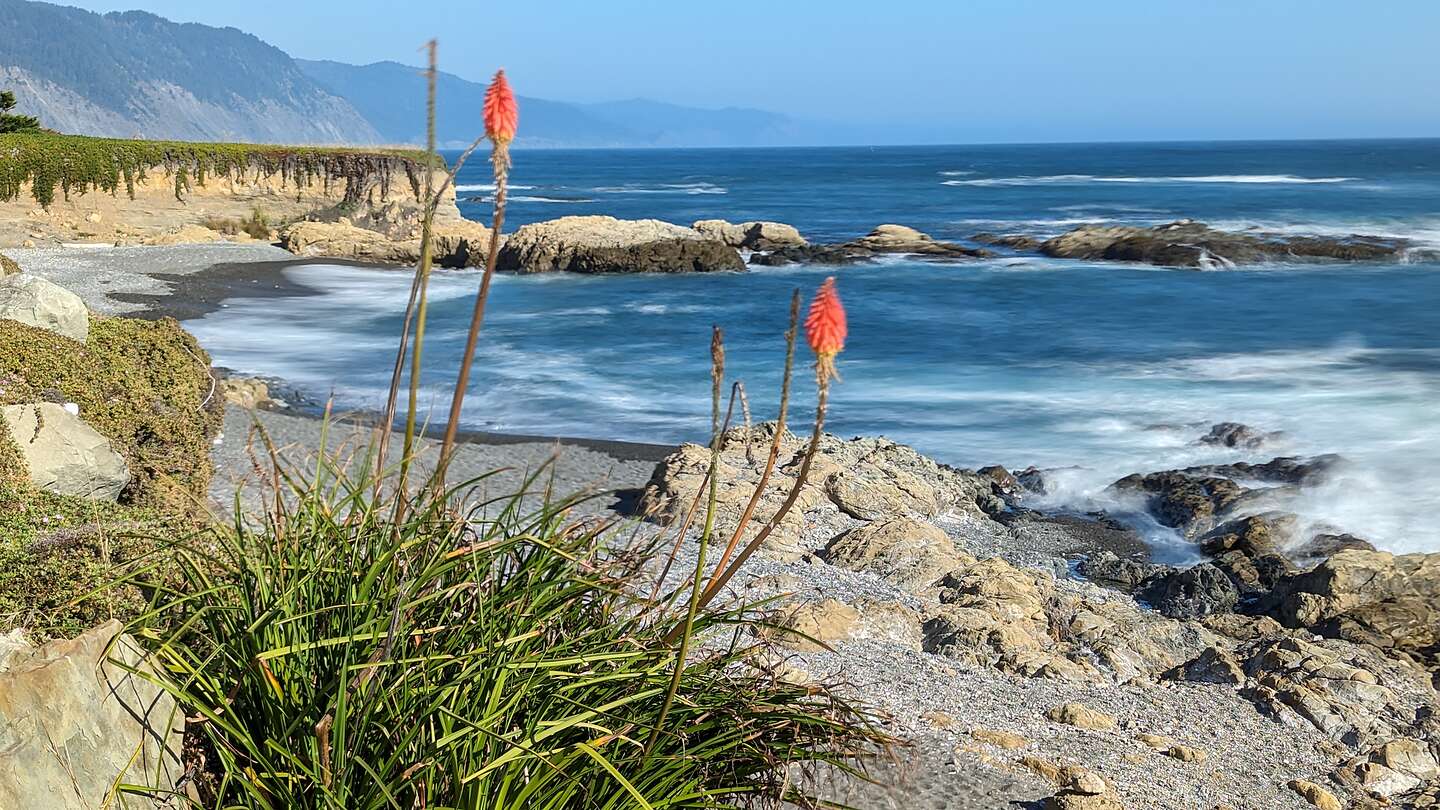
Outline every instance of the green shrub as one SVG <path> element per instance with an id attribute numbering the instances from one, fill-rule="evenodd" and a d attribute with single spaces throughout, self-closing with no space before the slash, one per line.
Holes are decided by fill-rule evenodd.
<path id="1" fill-rule="evenodd" d="M 78 403 L 82 418 L 110 441 L 126 461 L 134 478 L 121 497 L 127 503 L 182 510 L 206 496 L 212 469 L 208 453 L 223 416 L 223 399 L 215 390 L 207 353 L 172 318 L 156 321 L 92 316 L 88 340 L 85 345 L 54 333 L 11 321 L 0 321 L 0 405 L 60 399 Z M 0 480 L 17 480 L 18 455 L 13 446 L 0 450 Z"/>
<path id="2" fill-rule="evenodd" d="M 889 740 L 825 687 L 790 684 L 752 666 L 757 616 L 738 610 L 702 609 L 694 624 L 701 643 L 689 658 L 664 726 L 647 751 L 676 662 L 677 645 L 665 636 L 684 615 L 664 602 L 650 607 L 637 578 L 642 555 L 607 549 L 603 528 L 566 523 L 566 504 L 546 504 L 526 514 L 520 496 L 465 514 L 450 513 L 422 489 L 401 522 L 392 522 L 395 504 L 377 502 L 364 482 L 299 488 L 279 513 L 215 532 L 211 553 L 191 548 L 175 552 L 184 587 L 157 590 L 157 609 L 132 628 L 152 651 L 213 762 L 203 803 L 213 807 L 371 810 L 399 807 L 506 809 L 777 807 L 783 798 L 804 803 L 812 768 L 822 763 L 853 771 L 860 759 Z"/>
<path id="3" fill-rule="evenodd" d="M 25 182 L 31 183 L 32 198 L 47 208 L 54 200 L 57 185 L 66 199 L 71 195 L 99 191 L 116 195 L 122 188 L 133 198 L 136 181 L 158 172 L 173 182 L 177 199 L 195 186 L 204 186 L 209 177 L 280 176 L 285 183 L 299 189 L 319 183 L 328 189 L 331 183 L 347 180 L 347 192 L 357 195 L 371 177 L 379 180 L 384 191 L 392 173 L 406 174 L 413 193 L 418 195 L 427 159 L 423 153 L 410 150 L 280 146 L 222 143 L 198 143 L 110 139 L 42 133 L 0 134 L 0 201 L 16 200 Z"/>
<path id="4" fill-rule="evenodd" d="M 127 567 L 141 563 L 158 545 L 152 537 L 185 530 L 174 520 L 150 510 L 40 492 L 22 485 L 0 483 L 0 633 L 21 625 L 34 641 L 71 637 L 111 617 L 129 620 L 143 612 L 148 600 L 134 584 L 116 584 Z"/>

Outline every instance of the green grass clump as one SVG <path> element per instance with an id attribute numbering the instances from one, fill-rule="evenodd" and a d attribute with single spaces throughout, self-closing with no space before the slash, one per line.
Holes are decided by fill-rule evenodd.
<path id="1" fill-rule="evenodd" d="M 177 199 L 215 175 L 236 178 L 281 176 L 285 183 L 299 189 L 321 183 L 327 191 L 333 182 L 346 182 L 347 203 L 355 203 L 371 178 L 379 181 L 382 194 L 388 193 L 388 180 L 394 172 L 406 174 L 413 193 L 418 196 L 427 159 L 423 152 L 399 149 L 370 149 L 108 139 L 47 133 L 0 134 L 0 202 L 17 200 L 25 183 L 29 181 L 33 198 L 46 208 L 54 201 L 57 186 L 65 197 L 96 191 L 115 194 L 122 188 L 133 200 L 136 182 L 158 172 L 173 183 Z"/>
<path id="2" fill-rule="evenodd" d="M 0 405 L 60 400 L 78 403 L 82 419 L 107 438 L 125 459 L 134 479 L 122 494 L 123 502 L 182 511 L 206 495 L 212 470 L 208 454 L 223 417 L 223 398 L 215 392 L 207 353 L 172 318 L 156 321 L 92 316 L 88 341 L 83 344 L 46 330 L 0 319 Z M 0 446 L 0 480 L 17 480 L 18 449 Z"/>
<path id="3" fill-rule="evenodd" d="M 128 620 L 142 613 L 148 602 L 144 593 L 132 584 L 115 584 L 124 568 L 138 564 L 158 546 L 153 537 L 178 530 L 176 520 L 151 510 L 52 494 L 11 483 L 0 483 L 0 633 L 16 626 L 25 627 L 32 641 L 41 642 L 52 638 L 71 637 L 112 617 Z"/>
<path id="4" fill-rule="evenodd" d="M 805 805 L 810 773 L 820 763 L 848 769 L 889 740 L 827 688 L 787 683 L 749 665 L 757 619 L 744 611 L 703 609 L 694 620 L 698 644 L 689 658 L 668 716 L 661 709 L 676 661 L 677 645 L 664 637 L 684 615 L 663 602 L 651 607 L 638 578 L 640 556 L 608 549 L 605 528 L 567 522 L 565 504 L 545 504 L 528 511 L 521 496 L 458 512 L 421 488 L 398 523 L 394 503 L 375 501 L 371 484 L 358 482 L 321 486 L 300 484 L 281 502 L 283 511 L 215 532 L 210 551 L 176 549 L 183 587 L 157 590 L 157 608 L 132 628 L 149 648 L 211 758 L 212 773 L 201 780 L 205 807 L 375 810 L 410 807 L 532 810 L 650 808 L 778 807 L 783 798 Z M 666 718 L 651 748 L 645 742 L 663 714 Z"/>

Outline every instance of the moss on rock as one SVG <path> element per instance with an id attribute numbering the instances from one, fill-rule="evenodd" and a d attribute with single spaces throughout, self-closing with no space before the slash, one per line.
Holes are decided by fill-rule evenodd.
<path id="1" fill-rule="evenodd" d="M 153 321 L 112 317 L 93 317 L 88 342 L 82 344 L 54 333 L 11 321 L 0 321 L 0 405 L 42 401 L 77 402 L 83 419 L 107 438 L 126 460 L 134 479 L 121 495 L 122 503 L 185 511 L 205 497 L 211 475 L 209 451 L 223 416 L 223 399 L 216 394 L 207 353 L 172 318 Z M 0 481 L 17 479 L 18 450 L 0 446 Z"/>

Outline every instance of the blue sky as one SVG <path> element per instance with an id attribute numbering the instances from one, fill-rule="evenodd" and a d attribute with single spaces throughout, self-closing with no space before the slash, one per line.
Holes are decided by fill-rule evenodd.
<path id="1" fill-rule="evenodd" d="M 869 0 L 730 0 L 724 3 L 628 0 L 407 0 L 57 0 L 99 11 L 141 7 L 171 19 L 242 28 L 297 56 L 363 63 L 387 59 L 417 63 L 421 42 L 438 35 L 443 69 L 478 80 L 503 65 L 522 94 L 562 100 L 595 101 L 640 97 L 709 107 L 748 106 L 784 112 L 800 118 L 858 123 L 883 139 L 934 142 L 1003 142 L 1170 139 L 1440 136 L 1440 41 L 1440 0 L 1186 0 Z"/>

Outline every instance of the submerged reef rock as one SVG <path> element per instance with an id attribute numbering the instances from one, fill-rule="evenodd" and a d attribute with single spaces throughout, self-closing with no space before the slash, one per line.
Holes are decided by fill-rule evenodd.
<path id="1" fill-rule="evenodd" d="M 746 267 L 735 248 L 718 239 L 708 238 L 695 230 L 657 220 L 622 220 L 607 216 L 570 216 L 523 226 L 509 237 L 499 254 L 499 270 L 523 273 L 564 271 L 581 273 L 682 272 L 742 271 Z"/>

